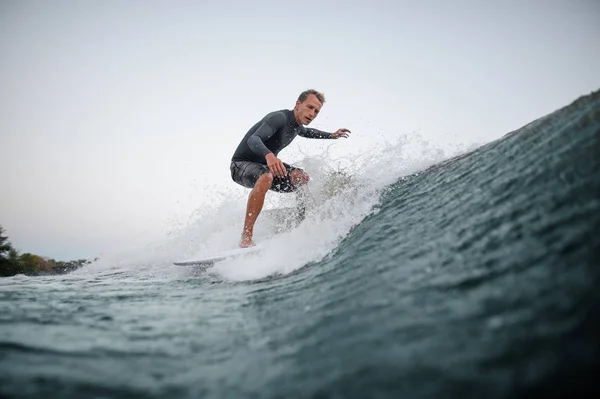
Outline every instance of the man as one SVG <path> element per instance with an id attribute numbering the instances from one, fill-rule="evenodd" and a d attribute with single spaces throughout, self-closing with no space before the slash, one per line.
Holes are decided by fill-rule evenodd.
<path id="1" fill-rule="evenodd" d="M 247 133 L 238 146 L 232 158 L 230 167 L 232 179 L 237 183 L 252 190 L 249 195 L 242 236 L 239 246 L 243 248 L 253 246 L 253 228 L 257 218 L 262 209 L 267 191 L 272 190 L 276 192 L 295 192 L 299 187 L 308 183 L 310 177 L 302 169 L 291 166 L 283 162 L 277 157 L 278 153 L 292 142 L 297 135 L 307 138 L 320 139 L 337 139 L 341 137 L 348 137 L 350 130 L 342 128 L 331 134 L 315 129 L 303 127 L 312 122 L 319 113 L 325 101 L 324 95 L 316 90 L 310 89 L 301 93 L 296 102 L 293 110 L 286 109 L 272 112 L 256 123 Z"/>

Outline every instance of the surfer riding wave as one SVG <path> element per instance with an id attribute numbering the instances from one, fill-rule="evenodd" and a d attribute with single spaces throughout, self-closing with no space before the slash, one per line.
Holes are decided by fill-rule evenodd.
<path id="1" fill-rule="evenodd" d="M 255 245 L 252 239 L 254 225 L 262 209 L 267 191 L 271 190 L 284 193 L 297 192 L 298 188 L 308 183 L 310 177 L 304 170 L 290 165 L 281 161 L 278 157 L 279 152 L 286 147 L 298 136 L 311 139 L 336 139 L 349 136 L 350 132 L 347 128 L 342 128 L 332 133 L 322 131 L 312 128 L 306 128 L 318 115 L 325 101 L 324 95 L 316 90 L 310 89 L 300 93 L 293 110 L 285 109 L 271 112 L 266 115 L 253 126 L 249 130 L 239 144 L 232 157 L 230 166 L 231 176 L 234 182 L 252 190 L 249 195 L 241 240 L 239 246 L 243 248 Z"/>

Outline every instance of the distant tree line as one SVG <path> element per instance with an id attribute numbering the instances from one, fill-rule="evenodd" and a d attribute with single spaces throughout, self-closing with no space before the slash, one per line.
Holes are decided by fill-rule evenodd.
<path id="1" fill-rule="evenodd" d="M 63 274 L 73 271 L 87 264 L 92 261 L 83 259 L 71 261 L 56 261 L 52 259 L 28 253 L 19 254 L 17 250 L 13 248 L 2 226 L 0 226 L 0 277 L 6 277 L 18 274 L 34 275 Z"/>

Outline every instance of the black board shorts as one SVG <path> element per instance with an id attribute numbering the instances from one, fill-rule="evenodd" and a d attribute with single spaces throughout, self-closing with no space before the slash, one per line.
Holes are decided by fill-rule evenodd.
<path id="1" fill-rule="evenodd" d="M 270 171 L 267 165 L 255 162 L 243 161 L 232 161 L 230 166 L 231 176 L 235 182 L 247 188 L 254 188 L 256 182 L 261 175 Z M 290 177 L 291 171 L 296 170 L 302 170 L 302 169 L 290 166 L 289 164 L 283 163 L 287 171 L 286 176 L 282 178 L 274 175 L 272 184 L 270 190 L 278 192 L 293 192 L 297 190 L 298 186 L 292 184 Z"/>

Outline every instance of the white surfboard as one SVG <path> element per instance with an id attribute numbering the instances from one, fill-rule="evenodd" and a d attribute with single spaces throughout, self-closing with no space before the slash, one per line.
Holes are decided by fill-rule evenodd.
<path id="1" fill-rule="evenodd" d="M 219 261 L 230 258 L 242 257 L 251 254 L 259 252 L 263 248 L 257 245 L 256 245 L 251 247 L 245 248 L 238 248 L 224 251 L 213 255 L 192 260 L 182 261 L 178 262 L 174 262 L 175 265 L 182 266 L 202 265 L 209 266 Z"/>

